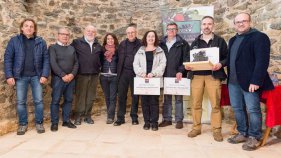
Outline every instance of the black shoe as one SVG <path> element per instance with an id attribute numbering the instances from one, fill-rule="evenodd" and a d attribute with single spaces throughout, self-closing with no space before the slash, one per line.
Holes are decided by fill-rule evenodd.
<path id="1" fill-rule="evenodd" d="M 52 132 L 54 132 L 58 131 L 58 124 L 54 123 L 53 125 L 52 123 L 50 128 Z"/>
<path id="2" fill-rule="evenodd" d="M 151 128 L 153 132 L 154 131 L 157 131 L 158 129 L 158 124 L 152 124 Z"/>
<path id="3" fill-rule="evenodd" d="M 62 126 L 64 126 L 70 128 L 78 128 L 70 121 L 66 122 L 63 122 Z"/>
<path id="4" fill-rule="evenodd" d="M 137 120 L 132 120 L 132 125 L 138 125 L 139 123 L 139 121 Z"/>
<path id="5" fill-rule="evenodd" d="M 81 118 L 79 117 L 80 118 L 76 118 L 74 122 L 75 125 L 81 125 Z"/>
<path id="6" fill-rule="evenodd" d="M 125 123 L 125 120 L 118 120 L 114 122 L 114 126 L 120 126 L 120 125 Z"/>
<path id="7" fill-rule="evenodd" d="M 149 130 L 150 128 L 150 124 L 149 123 L 145 123 L 143 127 L 144 130 Z"/>
<path id="8" fill-rule="evenodd" d="M 90 124 L 94 124 L 94 120 L 90 117 L 86 117 L 85 119 L 84 117 L 84 122 Z"/>

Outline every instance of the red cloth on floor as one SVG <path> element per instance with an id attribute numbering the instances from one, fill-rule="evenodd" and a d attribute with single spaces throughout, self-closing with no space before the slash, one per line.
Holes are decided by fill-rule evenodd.
<path id="1" fill-rule="evenodd" d="M 281 86 L 276 86 L 275 89 L 267 91 L 264 91 L 261 96 L 261 99 L 265 101 L 267 113 L 266 111 L 266 126 L 270 127 L 271 128 L 277 125 L 281 125 Z"/>

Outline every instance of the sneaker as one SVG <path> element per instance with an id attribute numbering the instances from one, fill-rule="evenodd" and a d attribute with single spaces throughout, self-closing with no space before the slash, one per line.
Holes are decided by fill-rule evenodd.
<path id="1" fill-rule="evenodd" d="M 84 117 L 84 122 L 90 124 L 94 124 L 94 120 L 90 117 L 86 117 L 85 119 Z"/>
<path id="2" fill-rule="evenodd" d="M 17 135 L 24 135 L 27 130 L 27 125 L 19 125 L 17 131 Z"/>
<path id="3" fill-rule="evenodd" d="M 159 125 L 159 127 L 165 127 L 171 125 L 172 125 L 172 121 L 167 121 L 166 120 L 162 121 Z"/>
<path id="4" fill-rule="evenodd" d="M 79 117 L 77 117 L 74 122 L 75 125 L 81 125 L 81 118 Z"/>
<path id="5" fill-rule="evenodd" d="M 247 151 L 251 151 L 255 150 L 260 146 L 261 142 L 262 141 L 260 141 L 255 138 L 251 136 L 247 139 L 247 141 L 242 145 L 242 149 Z"/>
<path id="6" fill-rule="evenodd" d="M 183 127 L 183 122 L 182 121 L 178 121 L 176 124 L 175 128 L 178 129 L 182 129 Z"/>
<path id="7" fill-rule="evenodd" d="M 239 133 L 227 139 L 228 142 L 232 144 L 236 144 L 240 143 L 245 142 L 247 141 L 247 137 Z"/>
<path id="8" fill-rule="evenodd" d="M 151 128 L 153 132 L 154 131 L 157 131 L 158 129 L 158 124 L 156 123 L 157 124 L 152 124 Z"/>
<path id="9" fill-rule="evenodd" d="M 188 137 L 192 138 L 197 136 L 198 135 L 202 134 L 201 133 L 201 131 L 192 129 L 188 134 Z"/>
<path id="10" fill-rule="evenodd" d="M 45 130 L 43 124 L 37 124 L 35 125 L 37 132 L 37 133 L 42 134 L 40 133 L 45 133 Z"/>
<path id="11" fill-rule="evenodd" d="M 62 126 L 70 128 L 78 128 L 70 121 L 66 121 L 68 122 L 63 122 Z"/>
<path id="12" fill-rule="evenodd" d="M 213 132 L 213 137 L 215 141 L 222 142 L 223 141 L 223 137 L 221 132 Z"/>
<path id="13" fill-rule="evenodd" d="M 118 120 L 114 122 L 114 126 L 120 126 L 120 125 L 125 123 L 125 120 Z"/>
<path id="14" fill-rule="evenodd" d="M 106 124 L 111 124 L 115 121 L 113 119 L 109 118 L 108 118 L 106 122 Z"/>
<path id="15" fill-rule="evenodd" d="M 138 125 L 139 123 L 140 122 L 136 119 L 137 120 L 132 120 L 132 125 Z"/>
<path id="16" fill-rule="evenodd" d="M 58 131 L 58 124 L 56 123 L 52 123 L 51 125 L 51 129 L 50 127 L 51 131 L 56 132 L 54 131 Z"/>
<path id="17" fill-rule="evenodd" d="M 149 123 L 145 123 L 143 127 L 144 130 L 149 130 L 150 128 L 150 124 Z"/>

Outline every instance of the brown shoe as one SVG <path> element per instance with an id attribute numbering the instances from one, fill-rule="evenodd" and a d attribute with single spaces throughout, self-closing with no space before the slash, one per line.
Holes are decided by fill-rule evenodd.
<path id="1" fill-rule="evenodd" d="M 167 121 L 166 120 L 162 121 L 159 125 L 159 127 L 165 127 L 171 125 L 172 125 L 172 121 Z"/>
<path id="2" fill-rule="evenodd" d="M 183 122 L 182 121 L 178 121 L 176 124 L 175 128 L 178 129 L 182 129 L 183 127 Z"/>
<path id="3" fill-rule="evenodd" d="M 223 141 L 223 137 L 221 133 L 222 132 L 213 132 L 213 136 L 215 141 L 222 142 Z"/>
<path id="4" fill-rule="evenodd" d="M 201 133 L 201 131 L 192 129 L 188 134 L 188 137 L 192 138 L 197 136 L 198 135 L 202 134 Z"/>

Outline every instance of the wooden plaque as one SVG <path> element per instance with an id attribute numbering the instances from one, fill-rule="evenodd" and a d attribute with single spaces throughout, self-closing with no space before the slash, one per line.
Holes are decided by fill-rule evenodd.
<path id="1" fill-rule="evenodd" d="M 199 61 L 197 62 L 184 62 L 183 65 L 188 65 L 186 66 L 192 67 L 192 70 L 191 71 L 206 70 L 212 70 L 212 69 L 214 65 L 211 61 Z"/>

